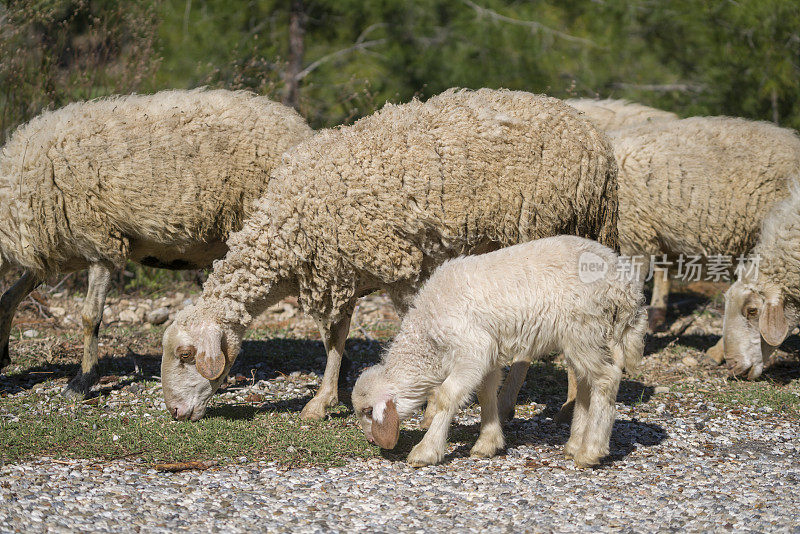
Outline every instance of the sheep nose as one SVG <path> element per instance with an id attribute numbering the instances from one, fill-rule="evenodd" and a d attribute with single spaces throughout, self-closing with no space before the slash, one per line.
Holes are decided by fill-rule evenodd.
<path id="1" fill-rule="evenodd" d="M 181 406 L 177 406 L 172 409 L 172 415 L 175 420 L 182 421 L 189 419 L 192 414 L 192 408 L 188 408 Z"/>

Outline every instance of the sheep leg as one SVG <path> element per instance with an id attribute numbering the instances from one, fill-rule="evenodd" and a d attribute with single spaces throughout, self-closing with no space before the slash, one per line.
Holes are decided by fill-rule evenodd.
<path id="1" fill-rule="evenodd" d="M 31 271 L 25 271 L 20 279 L 0 297 L 0 370 L 11 363 L 9 349 L 9 340 L 13 318 L 17 308 L 21 301 L 25 299 L 32 290 L 42 282 Z"/>
<path id="2" fill-rule="evenodd" d="M 349 331 L 352 311 L 342 319 L 331 326 L 318 322 L 325 349 L 327 354 L 327 362 L 321 386 L 314 398 L 306 404 L 301 413 L 301 418 L 308 420 L 322 420 L 326 414 L 326 409 L 338 403 L 338 386 L 339 376 L 345 344 Z"/>
<path id="3" fill-rule="evenodd" d="M 82 398 L 88 396 L 92 387 L 99 380 L 98 359 L 98 343 L 99 329 L 102 319 L 106 296 L 111 284 L 111 273 L 108 267 L 98 263 L 89 266 L 88 290 L 82 311 L 83 334 L 84 348 L 80 372 L 65 386 L 64 394 L 70 397 Z"/>
<path id="4" fill-rule="evenodd" d="M 653 291 L 649 310 L 648 311 L 648 322 L 650 331 L 654 332 L 661 328 L 666 321 L 667 303 L 670 290 L 670 282 L 668 270 L 662 267 L 654 267 L 653 284 Z"/>
<path id="5" fill-rule="evenodd" d="M 588 418 L 584 423 L 582 444 L 574 457 L 575 464 L 579 467 L 587 467 L 599 464 L 601 459 L 608 455 L 610 438 L 616 412 L 615 402 L 622 375 L 622 369 L 609 360 L 605 360 L 602 366 L 590 375 L 589 382 L 591 386 Z"/>
<path id="6" fill-rule="evenodd" d="M 577 391 L 577 382 L 575 373 L 571 366 L 567 366 L 568 389 L 567 396 L 567 401 L 562 406 L 557 414 L 555 415 L 553 420 L 558 423 L 569 423 L 573 416 L 575 402 Z"/>
<path id="7" fill-rule="evenodd" d="M 488 374 L 484 379 L 483 383 L 478 391 L 478 398 L 481 409 L 481 430 L 477 441 L 470 452 L 471 456 L 488 458 L 494 456 L 498 450 L 502 449 L 505 445 L 501 422 L 498 414 L 497 397 L 497 392 L 501 377 L 501 369 L 496 369 Z"/>
<path id="8" fill-rule="evenodd" d="M 499 406 L 498 408 L 499 416 L 503 422 L 510 421 L 514 416 L 517 398 L 524 381 L 531 362 L 527 360 L 515 360 L 512 363 L 499 394 Z"/>
<path id="9" fill-rule="evenodd" d="M 576 394 L 574 406 L 570 437 L 564 448 L 564 453 L 567 458 L 573 458 L 581 448 L 583 443 L 585 428 L 588 422 L 588 414 L 590 403 L 591 387 L 586 377 L 580 378 L 576 378 Z"/>
<path id="10" fill-rule="evenodd" d="M 441 385 L 435 390 L 433 402 L 435 406 L 435 414 L 428 430 L 422 440 L 410 451 L 407 460 L 412 467 L 421 467 L 439 463 L 444 457 L 446 449 L 448 432 L 453 418 L 461 405 L 466 401 L 470 394 L 480 384 L 481 378 L 475 379 L 475 373 L 473 369 L 469 372 L 454 373 L 447 377 Z"/>

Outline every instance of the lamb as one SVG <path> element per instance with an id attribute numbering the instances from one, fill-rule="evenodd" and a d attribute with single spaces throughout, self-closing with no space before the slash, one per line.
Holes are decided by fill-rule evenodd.
<path id="1" fill-rule="evenodd" d="M 477 388 L 481 411 L 481 431 L 470 455 L 489 458 L 505 446 L 497 406 L 497 391 L 503 366 L 513 361 L 532 361 L 560 349 L 577 377 L 577 398 L 570 438 L 563 451 L 580 467 L 595 465 L 609 452 L 609 441 L 615 414 L 615 402 L 623 366 L 635 367 L 641 358 L 646 324 L 641 281 L 625 275 L 613 250 L 592 241 L 574 236 L 558 236 L 520 244 L 483 255 L 450 260 L 436 270 L 417 295 L 382 363 L 368 369 L 358 378 L 352 393 L 353 408 L 369 441 L 391 450 L 398 440 L 400 421 L 409 417 L 432 393 L 436 413 L 424 438 L 410 452 L 407 462 L 416 467 L 439 463 L 445 454 L 448 429 L 455 414 Z"/>
<path id="2" fill-rule="evenodd" d="M 321 132 L 287 153 L 285 163 L 273 172 L 268 189 L 242 230 L 230 236 L 228 256 L 216 263 L 196 304 L 180 312 L 163 337 L 162 384 L 167 407 L 178 420 L 201 418 L 211 397 L 237 358 L 243 333 L 253 317 L 288 294 L 299 294 L 300 306 L 318 322 L 328 359 L 320 390 L 301 412 L 304 418 L 323 419 L 326 408 L 338 402 L 336 386 L 351 315 L 359 296 L 384 288 L 401 312 L 407 308 L 410 297 L 438 264 L 455 256 L 565 233 L 597 239 L 613 248 L 616 244 L 616 165 L 606 136 L 557 99 L 515 91 L 482 89 L 475 91 L 451 89 L 423 103 L 417 100 L 401 105 L 388 104 L 380 111 L 346 127 Z"/>
<path id="3" fill-rule="evenodd" d="M 679 117 L 674 113 L 623 100 L 607 99 L 600 100 L 596 99 L 581 98 L 579 99 L 567 99 L 566 103 L 584 113 L 593 124 L 602 130 L 608 132 L 625 127 L 636 126 L 666 120 L 675 120 Z"/>
<path id="4" fill-rule="evenodd" d="M 789 333 L 789 329 L 800 321 L 800 184 L 793 180 L 790 189 L 790 196 L 775 205 L 764 219 L 760 238 L 753 250 L 753 259 L 740 269 L 740 278 L 726 291 L 723 336 L 719 343 L 710 354 L 720 360 L 724 357 L 730 360 L 735 374 L 744 375 L 749 379 L 758 378 L 775 349 L 780 346 Z"/>
<path id="5" fill-rule="evenodd" d="M 800 170 L 800 138 L 792 131 L 767 123 L 727 117 L 697 117 L 671 121 L 664 121 L 613 131 L 610 135 L 619 169 L 619 222 L 620 250 L 623 255 L 665 258 L 667 263 L 652 266 L 654 286 L 650 310 L 650 328 L 655 329 L 664 322 L 669 288 L 668 264 L 676 265 L 678 255 L 729 255 L 735 259 L 751 251 L 756 241 L 762 219 L 773 204 L 788 195 L 787 179 Z M 515 400 L 527 370 L 526 362 L 516 362 L 503 386 L 500 403 L 502 418 L 513 418 Z M 575 388 L 571 386 L 568 398 L 556 419 L 563 422 L 569 419 Z M 642 276 L 648 274 L 647 263 L 640 267 Z M 715 356 L 721 353 L 718 347 L 710 353 Z M 574 377 L 570 376 L 570 384 L 574 386 Z"/>
<path id="6" fill-rule="evenodd" d="M 48 275 L 89 268 L 89 287 L 83 310 L 84 353 L 80 373 L 68 384 L 67 393 L 85 396 L 98 377 L 98 333 L 112 269 L 122 268 L 128 259 L 145 265 L 175 269 L 203 268 L 226 253 L 225 238 L 240 228 L 253 200 L 265 190 L 269 173 L 287 149 L 313 133 L 296 111 L 249 92 L 217 90 L 176 90 L 147 95 L 120 96 L 73 104 L 52 112 L 46 112 L 16 130 L 1 152 L 0 168 L 0 272 L 13 266 L 24 270 L 23 277 L 0 298 L 0 367 L 10 363 L 8 342 L 12 319 L 19 302 Z"/>

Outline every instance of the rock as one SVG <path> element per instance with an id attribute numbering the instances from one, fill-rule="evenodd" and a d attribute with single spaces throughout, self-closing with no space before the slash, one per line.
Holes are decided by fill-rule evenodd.
<path id="1" fill-rule="evenodd" d="M 52 316 L 56 318 L 63 318 L 66 314 L 66 309 L 62 307 L 54 306 L 50 306 L 49 310 Z"/>
<path id="2" fill-rule="evenodd" d="M 128 309 L 124 309 L 120 314 L 118 319 L 122 322 L 131 323 L 135 323 L 140 321 L 140 320 L 135 311 Z"/>
<path id="3" fill-rule="evenodd" d="M 26 330 L 22 333 L 23 337 L 28 338 L 33 338 L 37 337 L 39 334 L 38 330 L 33 329 L 30 329 Z"/>
<path id="4" fill-rule="evenodd" d="M 177 292 L 171 300 L 171 306 L 177 307 L 181 305 L 186 298 L 185 294 L 181 292 Z"/>
<path id="5" fill-rule="evenodd" d="M 694 367 L 698 365 L 698 361 L 693 357 L 691 356 L 687 356 L 682 359 L 682 363 L 687 366 L 690 367 Z"/>
<path id="6" fill-rule="evenodd" d="M 112 323 L 115 320 L 113 311 L 111 307 L 107 306 L 104 309 L 103 313 L 103 317 L 102 321 L 106 324 Z"/>
<path id="7" fill-rule="evenodd" d="M 169 309 L 166 307 L 161 307 L 147 313 L 146 317 L 148 322 L 152 323 L 154 325 L 159 325 L 167 321 L 169 317 Z"/>
<path id="8" fill-rule="evenodd" d="M 656 386 L 653 391 L 656 395 L 664 394 L 669 392 L 670 388 L 666 386 Z"/>

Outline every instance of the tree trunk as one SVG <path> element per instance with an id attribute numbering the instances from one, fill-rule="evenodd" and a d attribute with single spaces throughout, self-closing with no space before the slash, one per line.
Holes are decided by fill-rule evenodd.
<path id="1" fill-rule="evenodd" d="M 772 119 L 775 124 L 779 124 L 779 118 L 778 99 L 777 90 L 773 88 L 771 92 L 771 100 L 773 119 Z"/>
<path id="2" fill-rule="evenodd" d="M 285 86 L 284 88 L 283 103 L 297 109 L 299 98 L 299 82 L 298 75 L 302 69 L 304 51 L 305 17 L 303 2 L 302 0 L 292 0 L 290 9 L 289 42 L 288 63 L 284 78 Z"/>

